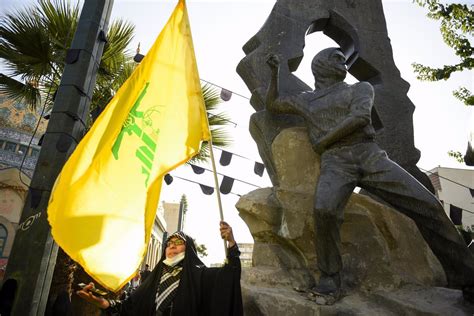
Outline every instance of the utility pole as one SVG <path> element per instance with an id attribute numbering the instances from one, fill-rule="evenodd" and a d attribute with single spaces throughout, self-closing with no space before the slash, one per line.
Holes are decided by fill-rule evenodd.
<path id="1" fill-rule="evenodd" d="M 27 315 L 34 316 L 44 315 L 57 255 L 58 247 L 53 240 L 50 231 L 46 211 L 53 185 L 64 164 L 84 135 L 97 72 L 105 43 L 109 19 L 113 4 L 113 0 L 85 0 L 75 34 L 70 48 L 67 53 L 66 63 L 59 87 L 55 98 L 51 116 L 24 207 L 4 278 L 5 282 L 16 283 L 16 287 L 11 314 L 20 316 Z"/>

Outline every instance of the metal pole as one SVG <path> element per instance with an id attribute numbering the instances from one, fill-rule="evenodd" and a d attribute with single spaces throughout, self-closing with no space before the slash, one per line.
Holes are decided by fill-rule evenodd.
<path id="1" fill-rule="evenodd" d="M 13 279 L 17 284 L 11 315 L 44 315 L 57 255 L 58 247 L 54 242 L 51 236 L 46 211 L 52 187 L 62 167 L 84 134 L 97 73 L 106 39 L 105 36 L 114 0 L 85 0 L 71 47 L 68 51 L 64 70 L 54 103 L 50 121 L 43 142 L 41 151 L 31 183 L 5 274 L 4 280 Z"/>
<path id="2" fill-rule="evenodd" d="M 213 150 L 212 137 L 209 141 L 210 152 L 210 156 L 212 165 L 214 179 L 215 185 L 215 191 L 216 191 L 219 210 L 220 218 L 221 221 L 224 221 L 224 218 L 222 205 L 221 200 L 220 191 L 218 183 L 217 172 L 216 167 Z M 226 258 L 227 261 L 227 241 L 223 240 Z"/>

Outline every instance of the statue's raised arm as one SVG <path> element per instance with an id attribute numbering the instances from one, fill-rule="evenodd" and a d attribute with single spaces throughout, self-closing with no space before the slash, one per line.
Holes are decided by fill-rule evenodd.
<path id="1" fill-rule="evenodd" d="M 297 109 L 305 104 L 301 105 L 297 95 L 293 96 L 286 94 L 282 91 L 280 87 L 280 83 L 282 79 L 287 80 L 287 76 L 282 76 L 281 73 L 290 71 L 287 68 L 287 67 L 282 70 L 281 57 L 278 55 L 273 55 L 273 54 L 268 57 L 267 62 L 271 70 L 271 74 L 269 87 L 267 93 L 265 103 L 267 110 L 273 113 L 282 114 L 302 114 Z"/>

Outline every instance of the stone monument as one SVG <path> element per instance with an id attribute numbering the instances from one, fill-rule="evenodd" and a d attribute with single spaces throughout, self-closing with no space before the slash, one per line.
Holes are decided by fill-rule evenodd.
<path id="1" fill-rule="evenodd" d="M 319 312 L 338 313 L 350 310 L 353 315 L 376 311 L 381 313 L 417 311 L 421 313 L 438 312 L 468 312 L 469 307 L 454 306 L 462 301 L 460 291 L 432 288 L 447 283 L 442 266 L 422 237 L 428 240 L 444 267 L 450 285 L 460 285 L 474 271 L 472 254 L 464 250 L 462 242 L 434 197 L 400 167 L 389 160 L 373 141 L 376 136 L 380 144 L 382 139 L 381 121 L 386 125 L 382 115 L 372 112 L 373 88 L 368 82 L 349 86 L 341 82 L 345 75 L 345 62 L 355 70 L 356 78 L 368 81 L 375 85 L 375 101 L 385 105 L 388 100 L 379 97 L 391 88 L 381 80 L 383 72 L 379 72 L 360 56 L 360 35 L 342 14 L 357 8 L 353 1 L 337 2 L 342 9 L 331 2 L 313 1 L 288 2 L 279 0 L 262 30 L 244 48 L 248 56 L 239 65 L 238 70 L 252 91 L 252 103 L 258 112 L 251 117 L 251 130 L 275 187 L 255 191 L 242 198 L 237 205 L 242 218 L 246 221 L 255 240 L 254 267 L 244 272 L 243 279 L 244 300 L 247 315 L 310 315 Z M 298 35 L 309 20 L 310 30 L 323 30 L 341 45 L 341 49 L 324 50 L 312 63 L 317 87 L 315 92 L 301 94 L 308 87 L 291 74 L 303 56 Z M 410 219 L 367 197 L 351 194 L 356 185 L 364 186 L 414 219 L 422 233 Z M 333 306 L 318 306 L 301 299 L 291 288 L 299 290 L 311 288 L 315 291 L 304 292 L 305 297 L 318 303 L 330 305 L 342 296 L 342 301 Z M 405 159 L 405 167 L 419 177 L 415 169 Z M 361 21 L 355 12 L 349 12 L 353 22 Z M 456 249 L 463 259 L 457 259 L 449 249 Z M 438 303 L 427 308 L 426 297 Z M 376 135 L 371 122 L 380 129 Z M 280 64 L 289 67 L 280 73 Z M 285 82 L 281 87 L 275 77 Z M 344 154 L 352 157 L 342 162 Z M 321 160 L 322 176 L 318 181 Z M 270 73 L 261 67 L 273 68 Z M 343 109 L 349 104 L 350 111 Z M 343 153 L 334 153 L 343 148 Z M 342 124 L 344 128 L 333 128 Z M 373 32 L 377 29 L 366 27 Z"/>

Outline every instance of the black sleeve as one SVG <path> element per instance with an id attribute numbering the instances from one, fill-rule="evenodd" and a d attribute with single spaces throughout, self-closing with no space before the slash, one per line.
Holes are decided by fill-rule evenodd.
<path id="1" fill-rule="evenodd" d="M 130 296 L 123 300 L 108 300 L 110 305 L 109 308 L 105 309 L 105 311 L 106 315 L 119 316 L 131 316 L 136 315 L 134 308 L 135 308 L 135 304 L 134 303 L 136 299 L 135 295 L 136 291 L 134 291 Z"/>
<path id="2" fill-rule="evenodd" d="M 125 312 L 133 307 L 132 306 L 131 302 L 130 297 L 124 300 L 108 300 L 110 305 L 109 308 L 105 309 L 106 316 L 107 315 L 117 316 L 119 315 L 123 316 L 127 315 L 131 315 L 132 314 Z"/>
<path id="3" fill-rule="evenodd" d="M 105 314 L 108 315 L 120 315 L 122 307 L 122 304 L 127 300 L 108 300 L 109 304 L 109 306 L 106 310 L 105 308 Z"/>
<path id="4" fill-rule="evenodd" d="M 207 268 L 203 271 L 202 278 L 202 282 L 201 309 L 199 315 L 214 316 L 243 316 L 242 301 L 240 283 L 241 266 L 240 261 L 240 252 L 237 245 L 228 249 L 227 256 L 227 260 L 224 266 L 219 268 Z"/>
<path id="5" fill-rule="evenodd" d="M 231 267 L 240 269 L 241 268 L 240 259 L 240 255 L 241 253 L 236 243 L 235 245 L 230 248 L 228 248 L 227 257 L 227 261 L 226 266 L 230 266 Z"/>

